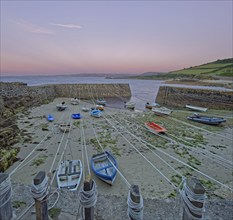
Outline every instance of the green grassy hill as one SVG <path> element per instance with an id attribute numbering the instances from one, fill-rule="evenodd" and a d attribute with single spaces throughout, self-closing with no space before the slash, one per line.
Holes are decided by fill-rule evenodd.
<path id="1" fill-rule="evenodd" d="M 151 73 L 147 76 L 148 75 L 143 74 L 135 78 L 144 79 L 211 79 L 223 77 L 233 77 L 233 58 L 229 58 L 229 59 L 218 60 L 213 62 L 192 67 L 182 69 L 182 70 L 173 71 L 166 73 L 160 73 L 162 74 L 155 73 L 153 76 Z"/>
<path id="2" fill-rule="evenodd" d="M 170 72 L 170 73 L 175 74 L 187 75 L 187 77 L 190 75 L 197 78 L 208 78 L 221 76 L 226 77 L 232 77 L 233 75 L 233 58 L 231 58 L 229 59 L 219 60 L 209 63 L 198 66 L 187 68 L 188 69 L 184 68 L 185 69 Z"/>

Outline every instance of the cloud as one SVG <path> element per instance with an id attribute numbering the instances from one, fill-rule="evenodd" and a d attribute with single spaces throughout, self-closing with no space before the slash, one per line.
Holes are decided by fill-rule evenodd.
<path id="1" fill-rule="evenodd" d="M 51 25 L 65 28 L 72 29 L 81 29 L 82 27 L 82 26 L 74 24 L 66 24 L 52 23 L 48 23 Z"/>
<path id="2" fill-rule="evenodd" d="M 27 31 L 32 33 L 39 34 L 53 34 L 55 33 L 51 30 L 44 27 L 33 24 L 27 21 L 21 20 L 19 21 L 14 22 L 21 28 L 22 28 Z"/>

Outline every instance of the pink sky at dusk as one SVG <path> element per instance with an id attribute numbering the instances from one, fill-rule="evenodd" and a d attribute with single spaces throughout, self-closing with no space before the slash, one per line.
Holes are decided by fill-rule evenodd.
<path id="1" fill-rule="evenodd" d="M 233 57 L 232 46 L 232 1 L 30 1 L 1 1 L 1 75 L 23 75 L 97 73 L 128 73 L 139 74 L 145 72 L 165 72 L 221 59 Z"/>

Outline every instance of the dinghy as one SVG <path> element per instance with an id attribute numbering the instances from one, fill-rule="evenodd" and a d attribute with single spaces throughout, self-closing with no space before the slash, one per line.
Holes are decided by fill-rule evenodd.
<path id="1" fill-rule="evenodd" d="M 150 103 L 148 101 L 145 105 L 145 108 L 152 109 L 154 107 L 159 107 L 161 106 L 157 103 Z"/>
<path id="2" fill-rule="evenodd" d="M 196 114 L 194 114 L 186 118 L 189 120 L 192 120 L 193 121 L 202 123 L 212 125 L 218 125 L 224 122 L 226 122 L 226 119 L 218 117 L 212 117 Z"/>
<path id="3" fill-rule="evenodd" d="M 104 98 L 100 98 L 96 100 L 96 103 L 99 105 L 104 105 L 105 107 L 106 103 L 106 100 L 102 99 Z"/>
<path id="4" fill-rule="evenodd" d="M 206 112 L 208 109 L 209 108 L 206 108 L 194 106 L 187 104 L 185 107 L 191 110 L 198 111 Z"/>
<path id="5" fill-rule="evenodd" d="M 76 105 L 78 105 L 80 102 L 80 100 L 76 98 L 71 98 L 70 102 L 71 100 L 71 104 Z"/>
<path id="6" fill-rule="evenodd" d="M 170 115 L 172 112 L 173 111 L 165 107 L 156 108 L 158 107 L 153 107 L 152 110 L 156 115 Z"/>
<path id="7" fill-rule="evenodd" d="M 92 156 L 91 161 L 91 167 L 96 176 L 102 180 L 103 181 L 111 185 L 112 185 L 116 177 L 118 165 L 116 160 L 110 152 L 106 151 L 103 153 L 97 154 Z"/>
<path id="8" fill-rule="evenodd" d="M 80 184 L 80 182 L 82 178 L 82 164 L 80 160 L 64 160 L 66 161 L 62 161 L 58 168 L 56 178 L 57 176 L 57 180 L 58 188 L 61 189 L 67 189 L 71 191 L 76 191 L 78 188 Z"/>
<path id="9" fill-rule="evenodd" d="M 102 105 L 96 105 L 96 109 L 103 111 L 104 110 L 104 106 Z"/>
<path id="10" fill-rule="evenodd" d="M 82 111 L 87 112 L 91 109 L 85 106 L 83 106 L 82 109 Z"/>
<path id="11" fill-rule="evenodd" d="M 74 119 L 81 119 L 81 114 L 79 113 L 75 113 L 77 114 L 73 114 L 70 116 Z"/>
<path id="12" fill-rule="evenodd" d="M 126 102 L 125 104 L 125 108 L 128 109 L 134 110 L 135 108 L 135 103 L 133 102 Z"/>
<path id="13" fill-rule="evenodd" d="M 146 122 L 145 125 L 147 129 L 148 127 L 149 131 L 151 131 L 153 133 L 164 133 L 168 130 L 167 129 L 160 126 L 154 122 Z"/>
<path id="14" fill-rule="evenodd" d="M 63 102 L 56 105 L 58 111 L 62 111 L 66 109 L 67 107 L 67 105 L 65 105 L 65 102 Z"/>
<path id="15" fill-rule="evenodd" d="M 94 117 L 97 117 L 98 118 L 102 116 L 102 111 L 101 111 L 97 109 L 93 109 L 95 110 L 91 110 L 90 115 Z"/>
<path id="16" fill-rule="evenodd" d="M 54 117 L 52 115 L 48 115 L 47 118 L 48 121 L 50 122 L 54 121 Z"/>
<path id="17" fill-rule="evenodd" d="M 69 132 L 69 131 L 71 127 L 72 126 L 68 123 L 63 123 L 59 125 L 59 129 L 63 132 L 67 132 L 65 133 Z"/>

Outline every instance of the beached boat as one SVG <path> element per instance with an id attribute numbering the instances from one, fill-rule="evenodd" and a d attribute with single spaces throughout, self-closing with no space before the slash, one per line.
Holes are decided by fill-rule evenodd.
<path id="1" fill-rule="evenodd" d="M 160 107 L 160 105 L 159 104 L 154 102 L 155 103 L 151 103 L 147 102 L 145 105 L 145 108 L 152 109 L 154 107 Z"/>
<path id="2" fill-rule="evenodd" d="M 80 102 L 80 100 L 76 98 L 71 98 L 70 102 L 71 100 L 71 104 L 76 105 L 78 105 Z"/>
<path id="3" fill-rule="evenodd" d="M 65 102 L 63 102 L 56 105 L 58 111 L 62 111 L 66 109 L 67 107 L 67 105 L 65 105 Z"/>
<path id="4" fill-rule="evenodd" d="M 95 110 L 91 110 L 90 115 L 94 117 L 97 117 L 98 118 L 102 116 L 102 111 L 101 111 L 97 109 L 93 109 Z"/>
<path id="5" fill-rule="evenodd" d="M 194 106 L 187 104 L 185 107 L 191 110 L 198 111 L 206 112 L 208 109 L 208 108 Z"/>
<path id="6" fill-rule="evenodd" d="M 104 98 L 100 98 L 96 100 L 96 103 L 99 105 L 104 105 L 105 107 L 106 103 L 106 100 L 102 99 Z"/>
<path id="7" fill-rule="evenodd" d="M 83 168 L 82 170 L 82 164 L 80 160 L 64 160 L 66 161 L 62 161 L 58 168 L 56 178 L 57 176 L 57 184 L 59 189 L 67 189 L 71 191 L 76 191 L 78 188 L 80 184 L 82 177 Z"/>
<path id="8" fill-rule="evenodd" d="M 170 115 L 172 112 L 173 111 L 165 107 L 156 108 L 158 107 L 153 107 L 152 110 L 156 115 Z"/>
<path id="9" fill-rule="evenodd" d="M 96 105 L 96 109 L 103 111 L 104 110 L 104 106 L 102 105 Z"/>
<path id="10" fill-rule="evenodd" d="M 85 106 L 83 106 L 82 109 L 82 111 L 87 112 L 91 109 Z"/>
<path id="11" fill-rule="evenodd" d="M 226 122 L 226 119 L 218 117 L 213 117 L 196 114 L 194 114 L 186 118 L 189 120 L 192 120 L 193 121 L 202 123 L 212 125 L 218 125 L 224 122 Z"/>
<path id="12" fill-rule="evenodd" d="M 54 117 L 52 115 L 48 115 L 47 118 L 48 121 L 50 122 L 54 121 Z"/>
<path id="13" fill-rule="evenodd" d="M 134 110 L 135 108 L 135 103 L 133 102 L 127 102 L 126 101 L 125 106 L 126 109 L 130 109 Z"/>
<path id="14" fill-rule="evenodd" d="M 81 114 L 79 113 L 75 113 L 77 114 L 73 114 L 70 116 L 74 119 L 81 119 Z"/>
<path id="15" fill-rule="evenodd" d="M 103 153 L 97 154 L 92 156 L 91 161 L 91 167 L 96 176 L 102 180 L 103 181 L 111 185 L 112 185 L 116 177 L 118 165 L 116 160 L 110 152 L 106 151 Z"/>
<path id="16" fill-rule="evenodd" d="M 69 131 L 71 127 L 72 126 L 68 123 L 61 123 L 63 124 L 59 124 L 59 129 L 63 132 L 69 132 Z"/>
<path id="17" fill-rule="evenodd" d="M 147 129 L 148 127 L 149 131 L 151 131 L 153 133 L 164 133 L 168 130 L 167 129 L 162 127 L 154 122 L 146 122 L 145 125 Z"/>

